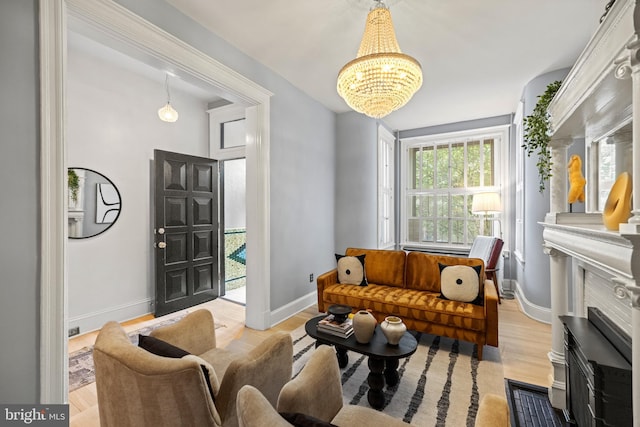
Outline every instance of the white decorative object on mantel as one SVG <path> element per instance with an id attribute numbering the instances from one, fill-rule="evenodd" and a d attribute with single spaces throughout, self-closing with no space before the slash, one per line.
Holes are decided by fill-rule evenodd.
<path id="1" fill-rule="evenodd" d="M 567 278 L 571 268 L 574 315 L 585 316 L 587 305 L 598 306 L 607 316 L 636 340 L 632 357 L 633 373 L 633 418 L 635 427 L 640 427 L 640 352 L 637 344 L 640 339 L 640 210 L 640 37 L 640 22 L 634 22 L 634 15 L 640 15 L 640 0 L 617 0 L 566 78 L 549 106 L 550 121 L 553 132 L 550 144 L 554 166 L 554 173 L 550 180 L 551 196 L 550 212 L 545 219 L 543 233 L 545 249 L 551 260 L 552 347 L 549 356 L 553 369 L 552 385 L 549 393 L 553 407 L 565 409 L 566 405 L 563 325 L 556 316 L 568 314 L 570 293 Z M 564 173 L 555 173 L 555 170 L 564 171 L 567 165 L 567 140 L 583 138 L 587 146 L 606 137 L 619 138 L 622 131 L 628 136 L 630 126 L 631 132 L 632 167 L 633 199 L 632 216 L 627 224 L 620 224 L 620 231 L 610 231 L 605 229 L 600 212 L 581 214 L 566 213 L 566 179 Z M 593 171 L 594 156 L 590 156 L 586 166 L 590 182 L 595 183 Z M 593 200 L 588 200 L 587 209 L 598 209 Z M 587 198 L 597 196 L 595 190 L 588 192 Z"/>

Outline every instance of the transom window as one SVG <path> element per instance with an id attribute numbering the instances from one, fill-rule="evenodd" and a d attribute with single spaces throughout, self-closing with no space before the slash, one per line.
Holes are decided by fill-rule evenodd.
<path id="1" fill-rule="evenodd" d="M 501 187 L 499 168 L 500 149 L 506 139 L 506 130 L 502 129 L 486 130 L 406 139 L 402 141 L 403 153 L 403 206 L 401 206 L 401 217 L 403 232 L 403 244 L 413 246 L 470 246 L 476 236 L 480 234 L 492 234 L 492 230 L 484 230 L 485 224 L 483 216 L 473 215 L 471 208 L 474 194 L 489 191 L 499 191 Z"/>

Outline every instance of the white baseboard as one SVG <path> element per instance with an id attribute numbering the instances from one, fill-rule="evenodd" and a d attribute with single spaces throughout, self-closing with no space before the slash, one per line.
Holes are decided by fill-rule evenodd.
<path id="1" fill-rule="evenodd" d="M 518 282 L 512 279 L 511 284 L 512 290 L 515 286 L 514 294 L 517 301 L 522 311 L 529 317 L 535 320 L 545 323 L 550 324 L 551 322 L 551 309 L 534 304 L 526 298 Z"/>
<path id="2" fill-rule="evenodd" d="M 314 291 L 290 303 L 271 312 L 271 316 L 270 323 L 272 327 L 305 309 L 317 303 L 317 292 Z"/>
<path id="3" fill-rule="evenodd" d="M 500 287 L 499 291 L 502 298 L 510 300 L 515 298 L 515 293 L 513 290 L 515 281 L 508 279 L 500 278 Z"/>
<path id="4" fill-rule="evenodd" d="M 107 322 L 113 320 L 120 322 L 136 318 L 148 314 L 152 312 L 152 298 L 148 298 L 138 301 L 83 314 L 77 316 L 69 317 L 69 328 L 80 327 L 80 334 L 82 334 L 100 329 Z"/>

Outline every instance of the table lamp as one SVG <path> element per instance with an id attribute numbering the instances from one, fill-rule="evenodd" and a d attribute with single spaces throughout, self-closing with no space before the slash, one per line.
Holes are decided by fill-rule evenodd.
<path id="1" fill-rule="evenodd" d="M 472 211 L 473 214 L 484 214 L 485 218 L 485 234 L 489 228 L 489 221 L 490 223 L 489 215 L 499 213 L 502 211 L 502 207 L 499 193 L 495 192 L 485 192 L 481 193 L 473 194 Z M 490 220 L 493 221 L 498 221 L 500 228 L 500 236 L 502 239 L 502 235 L 500 219 L 495 217 Z"/>

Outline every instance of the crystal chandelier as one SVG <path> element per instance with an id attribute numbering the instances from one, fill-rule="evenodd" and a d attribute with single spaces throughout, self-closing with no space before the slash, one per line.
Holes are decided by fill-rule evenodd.
<path id="1" fill-rule="evenodd" d="M 374 118 L 381 118 L 405 105 L 422 85 L 422 73 L 420 64 L 414 58 L 402 53 L 396 39 L 390 12 L 382 0 L 375 0 L 376 4 L 368 14 L 364 33 L 356 59 L 349 62 L 340 71 L 337 81 L 337 91 L 352 109 Z"/>
<path id="2" fill-rule="evenodd" d="M 161 120 L 167 122 L 172 123 L 177 121 L 179 116 L 178 112 L 171 106 L 170 100 L 170 96 L 168 80 L 168 74 L 165 77 L 165 87 L 167 95 L 167 103 L 162 107 L 158 110 L 158 115 Z"/>

